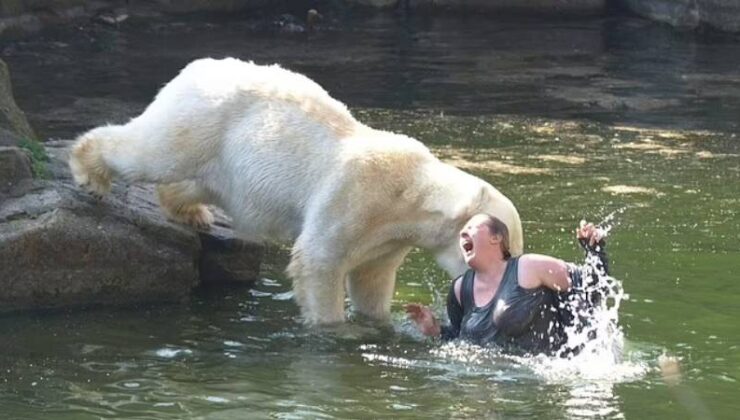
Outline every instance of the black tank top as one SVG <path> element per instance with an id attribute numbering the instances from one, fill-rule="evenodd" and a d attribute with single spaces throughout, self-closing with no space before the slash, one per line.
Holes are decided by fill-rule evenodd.
<path id="1" fill-rule="evenodd" d="M 454 282 L 451 291 L 452 299 L 458 308 L 450 308 L 451 301 L 448 297 L 448 311 L 452 323 L 451 328 L 458 330 L 456 336 L 479 345 L 495 344 L 511 350 L 530 353 L 550 353 L 559 348 L 566 339 L 560 314 L 557 308 L 557 293 L 545 287 L 530 289 L 522 288 L 518 283 L 518 269 L 519 257 L 509 259 L 500 284 L 491 301 L 481 307 L 475 306 L 474 293 L 475 272 L 471 268 L 463 275 L 459 305 L 454 293 Z M 454 325 L 459 319 L 459 325 Z"/>

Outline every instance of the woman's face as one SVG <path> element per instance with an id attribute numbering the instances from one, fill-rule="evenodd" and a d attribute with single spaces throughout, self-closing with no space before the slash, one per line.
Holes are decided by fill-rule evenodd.
<path id="1" fill-rule="evenodd" d="M 460 232 L 459 239 L 459 245 L 465 261 L 470 267 L 475 268 L 482 262 L 492 257 L 496 250 L 496 246 L 500 247 L 498 238 L 490 233 L 490 229 L 486 224 L 487 220 L 487 216 L 483 215 L 476 215 L 469 220 Z"/>

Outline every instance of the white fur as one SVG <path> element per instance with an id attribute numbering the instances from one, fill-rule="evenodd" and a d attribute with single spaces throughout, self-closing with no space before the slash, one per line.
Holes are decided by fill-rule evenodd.
<path id="1" fill-rule="evenodd" d="M 434 251 L 440 264 L 452 275 L 458 275 L 466 268 L 457 244 L 457 235 L 464 222 L 475 213 L 487 212 L 497 216 L 510 228 L 512 255 L 522 253 L 522 231 L 518 214 L 512 203 L 492 186 L 435 158 L 422 143 L 405 136 L 370 128 L 355 120 L 345 106 L 308 78 L 276 66 L 261 66 L 233 59 L 200 59 L 190 64 L 166 85 L 143 113 L 124 125 L 99 127 L 79 136 L 69 161 L 76 181 L 98 195 L 108 191 L 111 177 L 117 175 L 129 181 L 159 182 L 162 205 L 173 219 L 196 225 L 206 224 L 212 219 L 203 203 L 220 205 L 233 219 L 239 235 L 248 240 L 294 241 L 289 271 L 303 316 L 309 323 L 332 323 L 344 320 L 345 280 L 355 310 L 375 318 L 388 318 L 396 271 L 413 245 Z"/>

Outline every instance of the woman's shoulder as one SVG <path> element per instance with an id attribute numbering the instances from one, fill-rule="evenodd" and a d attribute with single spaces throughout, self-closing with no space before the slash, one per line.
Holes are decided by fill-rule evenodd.
<path id="1" fill-rule="evenodd" d="M 468 270 L 454 279 L 453 279 L 450 287 L 454 294 L 457 300 L 457 304 L 462 304 L 462 294 L 463 284 L 466 279 L 472 278 L 475 270 L 469 269 Z"/>
<path id="2" fill-rule="evenodd" d="M 562 266 L 564 263 L 561 259 L 546 255 L 533 253 L 528 254 L 524 254 L 520 256 L 517 264 L 519 270 L 534 274 L 535 273 L 548 273 Z"/>
<path id="3" fill-rule="evenodd" d="M 553 281 L 561 282 L 561 277 L 567 278 L 567 267 L 562 260 L 551 256 L 540 254 L 525 254 L 520 257 L 518 266 L 519 270 L 519 282 L 522 287 L 531 288 L 543 285 L 550 287 Z"/>
<path id="4" fill-rule="evenodd" d="M 466 279 L 470 277 L 471 273 L 475 273 L 472 269 L 468 269 L 462 274 L 458 276 L 452 280 L 451 287 L 455 292 L 459 299 L 461 288 L 462 290 L 462 285 L 465 280 Z"/>
<path id="5" fill-rule="evenodd" d="M 518 257 L 517 256 L 519 264 L 535 265 L 539 264 L 548 263 L 553 263 L 561 261 L 560 259 L 550 256 L 542 254 L 532 253 L 527 254 L 523 254 Z"/>

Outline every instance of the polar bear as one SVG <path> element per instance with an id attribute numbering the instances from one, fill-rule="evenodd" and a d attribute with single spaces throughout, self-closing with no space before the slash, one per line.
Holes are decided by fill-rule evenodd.
<path id="1" fill-rule="evenodd" d="M 412 247 L 422 247 L 434 253 L 439 264 L 454 277 L 467 268 L 458 247 L 458 233 L 466 220 L 476 213 L 487 212 L 501 219 L 510 230 L 512 255 L 523 253 L 522 223 L 512 202 L 487 182 L 439 161 L 423 144 L 407 136 L 370 128 L 354 119 L 348 109 L 312 80 L 275 65 L 263 66 L 232 59 L 200 59 L 189 64 L 163 88 L 145 111 L 125 124 L 98 127 L 79 136 L 72 149 L 69 164 L 76 182 L 99 197 L 109 192 L 113 175 L 130 182 L 156 182 L 162 208 L 173 220 L 204 228 L 214 220 L 205 204 L 216 204 L 232 217 L 237 233 L 246 240 L 294 241 L 288 271 L 304 320 L 311 324 L 341 323 L 345 318 L 345 285 L 354 310 L 371 318 L 388 319 L 397 270 Z"/>

